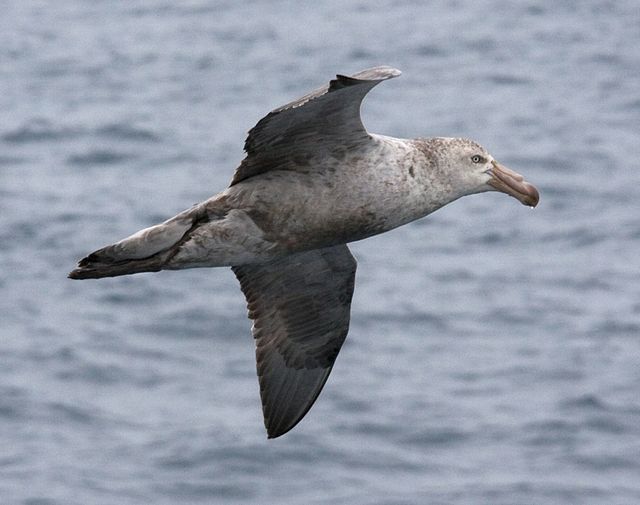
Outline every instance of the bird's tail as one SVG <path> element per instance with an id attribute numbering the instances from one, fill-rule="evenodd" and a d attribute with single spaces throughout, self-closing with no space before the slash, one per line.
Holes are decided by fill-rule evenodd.
<path id="1" fill-rule="evenodd" d="M 79 261 L 78 266 L 67 275 L 72 279 L 93 279 L 125 275 L 144 272 L 156 272 L 162 270 L 164 262 L 162 255 L 155 255 L 151 257 L 137 260 L 129 260 L 115 261 L 106 259 L 100 255 L 100 251 L 96 251 Z"/>
<path id="2" fill-rule="evenodd" d="M 163 223 L 142 230 L 114 244 L 102 248 L 92 253 L 80 260 L 76 268 L 67 275 L 70 279 L 86 279 L 118 276 L 144 272 L 155 272 L 163 269 L 175 249 L 182 243 L 183 237 L 188 234 L 197 223 L 197 213 L 192 210 L 183 213 Z"/>

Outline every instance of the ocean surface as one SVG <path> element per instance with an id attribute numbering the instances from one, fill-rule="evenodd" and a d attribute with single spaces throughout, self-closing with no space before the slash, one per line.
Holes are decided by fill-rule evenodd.
<path id="1" fill-rule="evenodd" d="M 432 1 L 153 1 L 7 0 L 0 15 L 0 502 L 4 505 L 264 504 L 437 505 L 637 505 L 640 501 L 640 11 L 637 0 L 532 1 L 472 0 Z M 262 421 L 252 339 L 243 296 L 230 269 L 203 269 L 80 282 L 65 277 L 84 254 L 163 220 L 225 188 L 241 158 L 245 132 L 268 111 L 323 84 L 336 73 L 350 73 L 379 63 L 399 67 L 404 76 L 376 87 L 364 104 L 363 117 L 370 131 L 395 136 L 466 136 L 481 142 L 500 161 L 523 174 L 541 190 L 541 204 L 534 211 L 497 192 L 464 198 L 424 219 L 351 247 L 359 262 L 350 333 L 322 395 L 305 419 L 285 437 L 267 441 Z"/>

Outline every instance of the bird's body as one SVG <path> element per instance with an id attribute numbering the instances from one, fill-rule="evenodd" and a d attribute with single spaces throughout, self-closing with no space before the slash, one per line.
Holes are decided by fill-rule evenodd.
<path id="1" fill-rule="evenodd" d="M 269 114 L 250 131 L 245 147 L 247 154 L 228 189 L 166 221 L 99 250 L 80 261 L 70 278 L 95 278 L 151 271 L 204 267 L 232 266 L 247 299 L 254 332 L 265 422 L 270 437 L 279 436 L 293 427 L 312 405 L 323 386 L 347 332 L 356 263 L 345 244 L 383 232 L 422 217 L 464 195 L 497 189 L 504 191 L 530 205 L 537 204 L 537 192 L 517 174 L 499 165 L 480 145 L 466 139 L 440 138 L 405 140 L 367 133 L 360 120 L 359 109 L 363 96 L 380 81 L 399 75 L 399 70 L 379 66 L 348 77 L 339 76 L 330 84 Z"/>

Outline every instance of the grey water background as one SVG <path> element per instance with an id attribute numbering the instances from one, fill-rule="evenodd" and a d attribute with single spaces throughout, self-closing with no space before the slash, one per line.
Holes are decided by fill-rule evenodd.
<path id="1" fill-rule="evenodd" d="M 640 504 L 640 136 L 640 9 L 636 1 L 335 1 L 308 3 L 285 1 L 2 1 L 0 44 L 0 504 L 228 504 Z M 65 279 L 76 260 L 92 250 L 169 217 L 224 188 L 241 158 L 245 133 L 264 113 L 326 82 L 335 73 L 348 73 L 379 64 L 396 65 L 405 75 L 373 90 L 362 111 L 369 130 L 395 136 L 466 136 L 481 142 L 502 162 L 524 174 L 541 189 L 541 204 L 533 211 L 500 193 L 466 197 L 422 220 L 352 246 L 359 263 L 350 334 L 323 393 L 306 418 L 285 437 L 267 442 L 262 422 L 249 321 L 237 282 L 228 269 L 204 269 L 81 282 Z"/>

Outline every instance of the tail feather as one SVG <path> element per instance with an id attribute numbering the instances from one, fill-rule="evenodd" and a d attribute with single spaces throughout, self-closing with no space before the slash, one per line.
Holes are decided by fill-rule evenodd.
<path id="1" fill-rule="evenodd" d="M 165 222 L 142 230 L 118 242 L 95 251 L 79 261 L 77 268 L 68 274 L 69 279 L 84 279 L 110 277 L 143 272 L 156 272 L 161 270 L 169 255 L 169 251 L 180 243 L 184 238 L 199 222 L 196 218 L 200 217 L 196 212 L 190 210 L 184 212 Z"/>
<path id="2" fill-rule="evenodd" d="M 77 268 L 69 273 L 68 277 L 72 279 L 93 279 L 125 275 L 144 272 L 156 272 L 162 270 L 165 260 L 165 254 L 159 254 L 148 258 L 140 259 L 117 261 L 110 261 L 99 256 L 98 251 L 82 259 L 78 264 Z"/>

